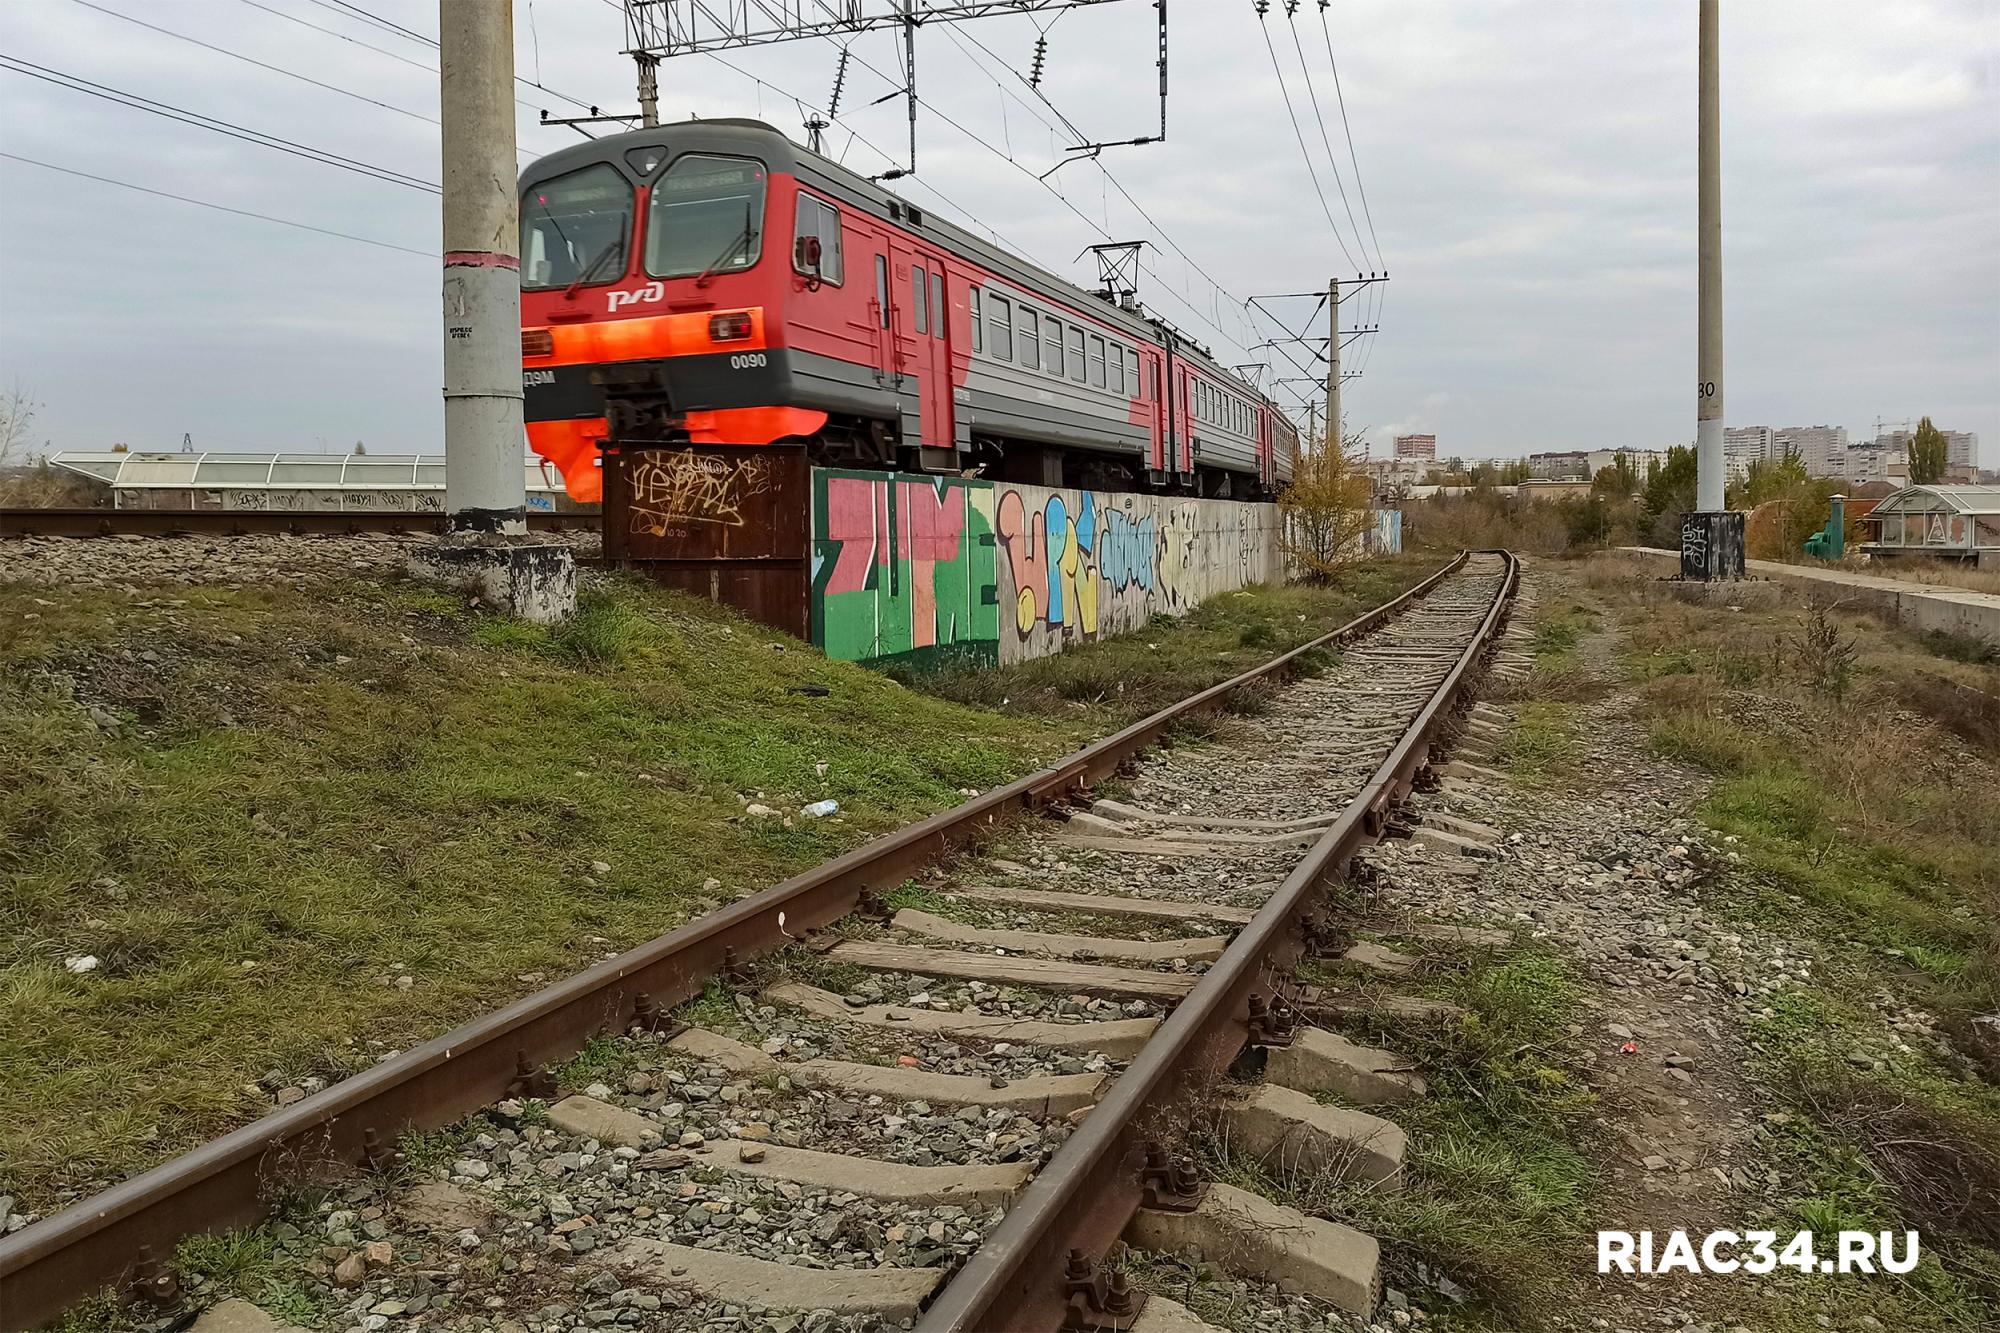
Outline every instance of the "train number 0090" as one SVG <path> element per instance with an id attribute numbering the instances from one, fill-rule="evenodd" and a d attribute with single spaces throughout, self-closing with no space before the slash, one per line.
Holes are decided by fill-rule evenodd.
<path id="1" fill-rule="evenodd" d="M 751 353 L 731 354 L 730 359 L 730 365 L 733 370 L 768 367 L 768 355 L 763 352 L 749 352 Z"/>

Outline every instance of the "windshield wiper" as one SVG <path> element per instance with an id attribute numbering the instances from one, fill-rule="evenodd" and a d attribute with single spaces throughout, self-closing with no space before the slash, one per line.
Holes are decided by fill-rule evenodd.
<path id="1" fill-rule="evenodd" d="M 715 274 L 734 256 L 740 252 L 747 253 L 751 243 L 757 238 L 750 208 L 746 201 L 745 220 L 743 226 L 723 250 L 695 279 L 695 286 L 700 289 L 708 286 Z"/>
<path id="2" fill-rule="evenodd" d="M 573 282 L 565 290 L 563 299 L 572 299 L 579 288 L 591 280 L 614 253 L 622 253 L 623 237 L 615 237 L 602 248 Z"/>

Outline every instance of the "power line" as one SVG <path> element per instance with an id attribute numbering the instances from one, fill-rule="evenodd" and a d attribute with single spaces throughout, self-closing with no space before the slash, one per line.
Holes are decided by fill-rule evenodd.
<path id="1" fill-rule="evenodd" d="M 918 97 L 916 102 L 943 122 L 1010 165 L 1048 192 L 1087 225 L 1093 232 L 1107 240 L 1115 239 L 1110 232 L 1084 212 L 1064 194 L 1023 164 L 933 104 Z M 1233 343 L 1241 350 L 1242 344 L 1216 322 L 1183 297 L 1174 292 L 1161 275 L 1141 264 L 1140 268 L 1160 282 L 1162 294 L 1175 300 L 1198 321 L 1213 330 L 1227 343 Z M 854 59 L 865 69 L 893 87 L 902 86 L 857 54 Z"/>
<path id="2" fill-rule="evenodd" d="M 1259 10 L 1260 27 L 1280 90 L 1311 180 L 1326 218 L 1340 248 L 1349 265 L 1357 267 L 1340 234 L 1321 186 L 1310 154 L 1307 148 L 1269 33 L 1264 14 Z"/>
<path id="3" fill-rule="evenodd" d="M 307 76 L 148 22 L 128 14 L 107 8 L 90 0 L 74 0 L 74 2 L 94 11 L 203 48 L 208 50 L 308 84 L 434 125 L 440 124 L 437 119 L 354 92 L 336 85 L 325 83 Z"/>
<path id="4" fill-rule="evenodd" d="M 1357 241 L 1357 247 L 1362 248 L 1365 258 L 1366 248 L 1360 245 L 1360 226 L 1352 212 L 1351 204 L 1348 200 L 1326 124 L 1311 78 L 1310 70 L 1296 27 L 1295 10 L 1288 12 L 1288 21 L 1296 52 L 1300 61 L 1302 74 L 1311 107 L 1346 214 Z"/>
<path id="5" fill-rule="evenodd" d="M 342 0 L 309 0 L 313 4 L 336 13 L 358 18 L 371 25 L 418 42 L 434 49 L 439 48 L 439 43 L 421 33 Z"/>
<path id="6" fill-rule="evenodd" d="M 437 68 L 338 31 L 309 21 L 255 0 L 240 0 L 246 5 L 307 28 L 363 48 L 434 75 L 439 72 Z M 593 104 L 542 84 L 531 82 L 516 74 L 514 82 L 537 89 L 581 109 L 593 110 Z M 407 37 L 435 50 L 437 42 L 389 23 L 384 19 L 383 24 L 398 35 Z M 517 96 L 514 100 L 518 105 L 535 109 L 531 103 Z"/>
<path id="7" fill-rule="evenodd" d="M 0 53 L 0 69 L 23 74 L 60 87 L 165 118 L 374 179 L 441 195 L 440 186 L 422 179 L 322 150 L 131 93 Z"/>
<path id="8" fill-rule="evenodd" d="M 261 3 L 257 0 L 240 0 L 253 8 L 315 31 L 361 47 L 431 74 L 438 74 L 436 68 L 388 50 Z"/>
<path id="9" fill-rule="evenodd" d="M 180 195 L 11 153 L 0 151 L 1 158 L 162 198 L 236 215 L 431 259 L 437 258 L 435 252 L 420 250 L 383 241 Z"/>
<path id="10" fill-rule="evenodd" d="M 1324 40 L 1334 83 L 1339 110 L 1361 201 L 1378 261 L 1386 271 L 1387 265 L 1377 238 L 1353 141 L 1330 37 L 1326 3 L 1322 0 L 1320 14 Z"/>
<path id="11" fill-rule="evenodd" d="M 1218 293 L 1236 307 L 1243 308 L 1246 304 L 1197 262 L 1138 201 L 1097 155 L 1090 158 L 1109 183 L 1154 231 L 1161 241 L 1181 257 L 1184 263 L 1203 278 Z M 970 32 L 961 35 L 1029 89 L 1067 129 L 1079 139 L 1087 137 L 1038 86 L 1028 81 Z M 1014 100 L 1052 130 L 1056 128 L 1038 115 L 1031 106 L 1014 96 Z M 959 33 L 947 27 L 946 33 L 964 49 Z M 1005 93 L 1005 89 L 996 78 L 994 83 Z"/>

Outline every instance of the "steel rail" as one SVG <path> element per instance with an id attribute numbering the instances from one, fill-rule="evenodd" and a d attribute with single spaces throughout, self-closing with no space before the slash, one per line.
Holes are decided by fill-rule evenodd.
<path id="1" fill-rule="evenodd" d="M 319 1170 L 381 1161 L 404 1130 L 440 1128 L 501 1099 L 599 1033 L 623 1031 L 635 1019 L 697 996 L 708 979 L 851 913 L 868 891 L 887 889 L 1014 814 L 1039 810 L 1114 774 L 1183 718 L 1213 707 L 1245 685 L 1289 674 L 1300 656 L 1364 635 L 1459 570 L 1468 556 L 1464 553 L 1402 594 L 1291 651 L 1165 708 L 1034 773 L 882 837 L 479 1018 L 0 1239 L 0 1331 L 39 1328 L 79 1301 L 105 1288 L 135 1295 L 166 1279 L 161 1268 L 180 1238 L 257 1222 L 275 1190 Z"/>
<path id="2" fill-rule="evenodd" d="M 1269 999 L 1305 949 L 1305 921 L 1355 853 L 1382 837 L 1390 809 L 1407 794 L 1436 734 L 1474 682 L 1474 667 L 1495 650 L 1518 577 L 1518 561 L 1505 552 L 1501 587 L 1476 634 L 1401 740 L 1333 824 L 1118 1077 L 1110 1092 L 1009 1206 L 1006 1215 L 916 1325 L 918 1333 L 991 1333 L 996 1330 L 1057 1330 L 1065 1324 L 1066 1260 L 1072 1249 L 1101 1260 L 1141 1206 L 1147 1143 L 1173 1144 L 1193 1105 L 1236 1058 L 1248 1040 L 1251 997 Z"/>
<path id="3" fill-rule="evenodd" d="M 273 535 L 336 536 L 375 533 L 435 534 L 445 531 L 443 514 L 414 511 L 264 511 L 60 508 L 0 508 L 0 538 L 48 537 L 83 538 L 132 535 L 149 537 Z M 555 531 L 596 529 L 602 521 L 597 513 L 556 513 L 528 511 L 529 529 Z"/>

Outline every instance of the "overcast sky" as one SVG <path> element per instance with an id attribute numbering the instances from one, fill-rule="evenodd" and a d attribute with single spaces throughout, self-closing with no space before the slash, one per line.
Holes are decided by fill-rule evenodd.
<path id="1" fill-rule="evenodd" d="M 1345 387 L 1350 424 L 1369 427 L 1378 454 L 1395 431 L 1435 431 L 1441 453 L 1491 457 L 1551 448 L 1657 447 L 1693 438 L 1696 7 L 1692 0 L 1335 0 L 1328 17 L 1360 178 L 1349 157 L 1315 0 L 1305 0 L 1295 29 L 1341 175 L 1337 185 L 1281 0 L 1261 31 L 1251 0 L 1181 0 L 1172 6 L 1169 142 L 1110 151 L 1103 160 L 1163 234 L 1087 161 L 1052 176 L 1076 210 L 1032 180 L 1060 157 L 1048 110 L 1005 70 L 1028 68 L 1036 22 L 1013 16 L 919 34 L 919 174 L 906 193 L 1081 281 L 1091 279 L 1085 244 L 1149 237 L 1141 299 L 1235 362 L 1276 324 L 1251 332 L 1240 299 L 1310 289 L 1381 260 L 1394 280 L 1342 319 L 1382 326 L 1346 353 L 1365 373 Z M 0 69 L 0 152 L 406 248 L 406 252 L 199 208 L 0 157 L 0 389 L 19 383 L 44 405 L 35 432 L 53 447 L 247 449 L 440 449 L 437 197 L 282 154 Z M 1728 423 L 1845 425 L 1856 439 L 1918 415 L 1980 434 L 1985 465 L 2000 464 L 2000 1 L 1723 0 L 1722 66 Z M 434 49 L 319 0 L 0 0 L 0 50 L 9 56 L 431 182 L 438 180 Z M 1044 92 L 1091 137 L 1128 138 L 1154 129 L 1153 6 L 1122 0 L 1061 15 L 1050 32 Z M 669 61 L 661 71 L 663 117 L 755 115 L 803 138 L 793 96 L 826 102 L 838 53 L 829 41 Z M 562 94 L 629 111 L 633 84 L 616 0 L 515 0 L 518 73 Z M 907 142 L 897 71 L 899 37 L 860 36 L 829 149 L 872 174 Z M 535 119 L 575 110 L 553 93 L 521 87 L 521 161 L 577 139 Z M 423 0 L 355 0 L 355 7 L 433 37 L 438 7 Z M 1263 34 L 1267 31 L 1340 239 L 1310 181 Z M 341 89 L 320 88 L 105 13 L 111 10 Z M 1313 304 L 1278 303 L 1297 328 Z"/>

